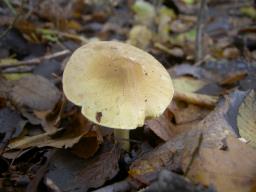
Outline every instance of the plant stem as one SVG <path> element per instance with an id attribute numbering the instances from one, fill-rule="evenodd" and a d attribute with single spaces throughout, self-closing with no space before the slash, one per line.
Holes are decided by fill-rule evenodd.
<path id="1" fill-rule="evenodd" d="M 122 149 L 126 150 L 124 151 L 129 151 L 130 149 L 129 134 L 129 130 L 121 129 L 114 129 L 114 134 L 115 138 L 119 143 Z"/>

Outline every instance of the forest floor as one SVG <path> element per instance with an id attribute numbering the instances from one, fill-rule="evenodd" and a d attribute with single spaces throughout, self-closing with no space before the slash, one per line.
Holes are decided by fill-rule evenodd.
<path id="1" fill-rule="evenodd" d="M 209 191 L 229 192 L 256 192 L 256 186 L 256 60 L 256 3 L 252 0 L 158 0 L 108 0 L 55 0 L 5 0 L 0 2 L 0 169 L 0 192 L 37 192 L 132 191 L 148 191 L 203 192 Z M 112 129 L 96 125 L 85 118 L 81 113 L 80 107 L 73 104 L 65 98 L 62 88 L 62 74 L 70 55 L 79 47 L 87 43 L 101 40 L 108 41 L 112 40 L 129 43 L 153 55 L 166 68 L 173 80 L 174 90 L 183 94 L 176 94 L 170 105 L 159 118 L 147 120 L 144 126 L 130 131 L 130 151 L 122 150 L 119 143 L 129 141 L 115 138 Z"/>

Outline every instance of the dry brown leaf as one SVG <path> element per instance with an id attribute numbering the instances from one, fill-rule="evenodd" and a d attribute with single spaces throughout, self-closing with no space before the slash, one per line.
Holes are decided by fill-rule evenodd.
<path id="1" fill-rule="evenodd" d="M 231 85 L 236 83 L 243 79 L 247 76 L 247 72 L 245 71 L 241 71 L 237 72 L 234 72 L 230 74 L 229 74 L 219 83 L 222 85 Z"/>
<path id="2" fill-rule="evenodd" d="M 13 101 L 18 104 L 37 110 L 42 111 L 49 110 L 53 109 L 53 108 L 59 99 L 61 94 L 59 90 L 55 87 L 55 85 L 48 80 L 43 77 L 36 75 L 32 75 L 23 78 L 19 80 L 15 83 L 15 85 L 11 91 L 10 95 Z"/>
<path id="3" fill-rule="evenodd" d="M 108 180 L 112 179 L 119 171 L 118 161 L 120 156 L 120 152 L 119 148 L 115 145 L 109 143 L 105 143 L 96 156 L 87 160 L 79 158 L 71 153 L 65 150 L 59 150 L 53 157 L 50 163 L 49 170 L 46 177 L 50 179 L 58 186 L 61 191 L 80 192 L 86 191 L 90 188 L 96 188 L 104 184 Z"/>
<path id="4" fill-rule="evenodd" d="M 145 125 L 149 127 L 156 135 L 165 141 L 167 141 L 175 135 L 172 133 L 171 120 L 170 114 L 168 110 L 168 108 L 161 116 L 155 119 L 150 120 L 146 121 Z"/>
<path id="5" fill-rule="evenodd" d="M 167 168 L 171 170 L 187 170 L 198 147 L 199 147 L 201 140 L 201 130 L 195 128 L 194 130 L 184 133 L 170 140 L 161 146 L 148 153 L 145 154 L 141 157 L 134 161 L 130 167 L 129 174 L 132 178 L 144 184 L 150 184 L 155 178 L 156 180 L 157 175 L 162 168 Z"/>
<path id="6" fill-rule="evenodd" d="M 172 101 L 172 102 L 163 114 L 158 118 L 146 121 L 145 125 L 149 127 L 156 135 L 162 139 L 162 140 L 167 141 L 172 138 L 186 130 L 195 126 L 195 122 L 198 123 L 198 121 L 203 119 L 209 112 L 211 111 L 205 108 L 201 108 L 194 105 L 187 105 L 183 106 L 181 105 L 176 101 Z M 185 124 L 187 123 L 191 124 L 184 128 L 186 129 L 176 126 L 181 124 Z M 175 123 L 174 125 L 173 121 L 173 117 L 174 117 Z"/>
<path id="7" fill-rule="evenodd" d="M 183 107 L 175 108 L 174 110 L 170 109 L 171 110 L 173 114 L 175 119 L 175 123 L 178 124 L 182 124 L 194 121 L 201 120 L 211 111 L 205 108 L 202 108 L 195 105 L 191 105 L 191 104 L 185 107 L 181 108 Z"/>
<path id="8" fill-rule="evenodd" d="M 89 133 L 85 135 L 82 139 L 71 148 L 71 152 L 79 157 L 86 159 L 93 156 L 96 153 L 100 146 L 100 142 L 98 138 L 97 132 L 93 131 L 90 131 Z"/>
<path id="9" fill-rule="evenodd" d="M 11 134 L 12 134 L 13 137 L 17 137 L 22 131 L 26 123 L 26 121 L 21 118 L 20 114 L 7 107 L 0 109 L 0 134 L 4 134 L 5 136 Z"/>
<path id="10" fill-rule="evenodd" d="M 61 101 L 60 99 L 58 103 L 57 103 L 52 111 L 34 111 L 35 116 L 41 120 L 41 122 L 40 122 L 44 130 L 44 131 L 48 132 L 52 132 L 56 130 L 58 126 L 58 124 L 60 124 L 61 117 L 66 103 L 66 100 L 63 98 Z"/>
<path id="11" fill-rule="evenodd" d="M 218 192 L 226 192 L 230 191 L 235 192 L 255 191 L 256 187 L 256 151 L 245 144 L 240 142 L 238 139 L 232 137 L 228 137 L 226 141 L 227 142 L 228 150 L 225 151 L 214 148 L 200 148 L 199 155 L 195 158 L 191 167 L 187 175 L 192 181 L 201 183 L 205 185 L 214 185 L 217 189 Z"/>
<path id="12" fill-rule="evenodd" d="M 71 147 L 80 140 L 83 136 L 87 134 L 92 127 L 92 123 L 90 122 L 86 119 L 79 113 L 75 114 L 72 120 L 68 126 L 64 129 L 58 129 L 52 132 L 48 132 L 34 136 L 29 137 L 29 136 L 18 138 L 15 139 L 10 142 L 8 147 L 11 149 L 22 149 L 30 147 L 39 147 L 50 146 L 58 148 L 67 148 Z"/>
<path id="13" fill-rule="evenodd" d="M 160 147 L 156 148 L 153 152 L 147 153 L 133 163 L 129 171 L 130 176 L 143 183 L 148 184 L 157 177 L 154 175 L 164 168 L 172 170 L 178 167 L 178 170 L 189 174 L 192 181 L 197 182 L 207 185 L 212 184 L 222 191 L 247 191 L 255 186 L 256 170 L 255 166 L 256 155 L 256 151 L 247 146 L 234 137 L 232 123 L 228 117 L 230 110 L 233 110 L 233 106 L 239 101 L 243 94 L 239 92 L 236 92 L 225 99 L 221 100 L 215 110 L 211 112 L 208 116 L 192 127 L 186 132 L 171 139 Z M 240 161 L 242 156 L 245 160 L 245 164 Z M 221 167 L 221 171 L 217 169 Z"/>
<path id="14" fill-rule="evenodd" d="M 189 92 L 185 92 L 177 90 L 177 91 L 174 92 L 174 98 L 175 100 L 179 100 L 187 102 L 187 103 L 196 105 L 209 108 L 213 108 L 217 104 L 218 98 L 219 97 L 206 95 L 204 94 L 200 94 Z"/>

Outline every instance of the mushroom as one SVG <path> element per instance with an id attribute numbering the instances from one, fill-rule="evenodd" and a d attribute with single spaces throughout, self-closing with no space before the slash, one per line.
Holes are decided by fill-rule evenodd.
<path id="1" fill-rule="evenodd" d="M 71 102 L 82 107 L 81 111 L 84 116 L 93 122 L 100 125 L 115 129 L 114 135 L 125 139 L 129 139 L 129 130 L 139 127 L 144 125 L 145 120 L 160 116 L 165 110 L 171 101 L 174 92 L 171 78 L 165 68 L 152 56 L 146 52 L 129 44 L 111 41 L 101 41 L 97 42 L 91 42 L 79 48 L 73 53 L 66 65 L 63 76 L 63 89 L 66 96 Z M 125 144 L 124 148 L 128 149 L 130 144 Z"/>

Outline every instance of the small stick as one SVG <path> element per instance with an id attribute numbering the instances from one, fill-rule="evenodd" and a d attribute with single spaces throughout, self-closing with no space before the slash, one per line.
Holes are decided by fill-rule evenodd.
<path id="1" fill-rule="evenodd" d="M 204 43 L 203 38 L 204 30 L 205 12 L 206 12 L 207 0 L 201 0 L 200 5 L 200 9 L 198 15 L 198 20 L 196 30 L 196 39 L 195 43 L 196 51 L 196 60 L 197 62 L 203 59 L 204 55 L 204 51 L 203 53 L 204 47 Z"/>
<path id="2" fill-rule="evenodd" d="M 54 53 L 53 54 L 40 57 L 31 59 L 30 60 L 20 61 L 17 62 L 13 64 L 5 64 L 0 66 L 0 70 L 1 69 L 16 67 L 26 65 L 33 65 L 40 64 L 42 61 L 51 59 L 60 57 L 70 54 L 70 51 L 68 50 L 62 50 L 62 51 Z"/>
<path id="3" fill-rule="evenodd" d="M 7 68 L 2 70 L 1 72 L 6 74 L 15 73 L 28 73 L 33 71 L 33 67 L 31 66 L 18 66 L 20 67 Z"/>

